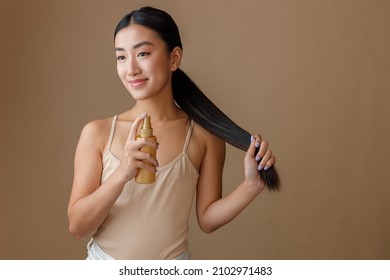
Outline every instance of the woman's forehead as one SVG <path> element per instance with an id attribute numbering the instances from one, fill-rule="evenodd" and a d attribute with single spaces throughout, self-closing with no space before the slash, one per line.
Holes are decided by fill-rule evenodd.
<path id="1" fill-rule="evenodd" d="M 115 45 L 121 45 L 123 48 L 124 46 L 131 47 L 135 46 L 143 42 L 149 42 L 155 45 L 160 44 L 162 41 L 158 34 L 153 30 L 144 26 L 137 24 L 131 24 L 124 28 L 117 33 L 115 39 Z"/>

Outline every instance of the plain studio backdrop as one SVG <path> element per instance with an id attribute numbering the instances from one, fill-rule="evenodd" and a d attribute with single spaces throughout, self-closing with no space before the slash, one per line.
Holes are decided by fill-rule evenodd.
<path id="1" fill-rule="evenodd" d="M 184 46 L 184 56 L 182 67 L 211 99 L 236 122 L 251 132 L 263 135 L 271 144 L 270 148 L 277 156 L 277 166 L 282 177 L 283 187 L 280 193 L 264 192 L 234 221 L 209 235 L 199 230 L 192 211 L 190 222 L 190 243 L 193 259 L 390 259 L 390 124 L 390 0 L 307 0 L 285 1 L 280 0 L 188 1 L 55 1 L 49 0 L 27 1 L 2 0 L 0 4 L 1 129 L 0 194 L 0 259 L 82 259 L 86 257 L 86 239 L 77 242 L 68 232 L 67 207 L 72 182 L 74 153 L 82 127 L 91 120 L 110 117 L 131 107 L 134 102 L 117 77 L 113 43 L 113 31 L 121 17 L 132 10 L 148 4 L 170 12 L 179 26 Z M 224 194 L 230 192 L 243 178 L 243 152 L 228 146 L 224 175 Z"/>

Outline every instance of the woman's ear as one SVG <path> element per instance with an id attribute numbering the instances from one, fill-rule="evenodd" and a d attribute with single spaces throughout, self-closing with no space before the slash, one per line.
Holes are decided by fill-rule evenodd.
<path id="1" fill-rule="evenodd" d="M 181 62 L 182 56 L 182 49 L 179 47 L 175 47 L 172 51 L 170 55 L 171 61 L 171 70 L 172 72 L 177 70 L 179 67 Z"/>

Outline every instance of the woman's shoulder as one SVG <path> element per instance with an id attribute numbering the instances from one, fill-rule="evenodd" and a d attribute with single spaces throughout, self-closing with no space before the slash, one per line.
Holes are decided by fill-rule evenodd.
<path id="1" fill-rule="evenodd" d="M 83 132 L 85 132 L 89 134 L 100 134 L 105 132 L 111 128 L 111 124 L 113 119 L 111 116 L 110 118 L 98 119 L 90 121 L 84 125 Z"/>
<path id="2" fill-rule="evenodd" d="M 80 139 L 82 139 L 87 142 L 101 148 L 102 149 L 104 149 L 105 143 L 106 143 L 109 136 L 113 119 L 111 116 L 110 118 L 98 119 L 90 121 L 84 125 L 84 126 L 81 133 Z"/>
<path id="3" fill-rule="evenodd" d="M 205 148 L 216 145 L 220 146 L 224 146 L 225 145 L 225 141 L 221 139 L 198 124 L 199 123 L 194 122 L 193 133 L 194 138 L 196 138 L 200 145 L 204 146 Z"/>
<path id="4" fill-rule="evenodd" d="M 216 142 L 223 143 L 226 141 L 224 141 L 220 138 L 209 131 L 201 126 L 201 125 L 195 122 L 194 123 L 193 133 L 202 140 L 206 143 L 211 141 L 212 142 Z"/>
<path id="5" fill-rule="evenodd" d="M 216 157 L 223 157 L 224 149 L 225 149 L 225 145 L 224 141 L 220 139 L 216 136 L 205 129 L 200 125 L 194 121 L 191 137 L 190 143 L 188 147 L 187 152 L 193 164 L 200 174 L 201 164 L 205 162 L 206 155 L 214 156 L 211 154 L 216 151 L 217 153 Z"/>

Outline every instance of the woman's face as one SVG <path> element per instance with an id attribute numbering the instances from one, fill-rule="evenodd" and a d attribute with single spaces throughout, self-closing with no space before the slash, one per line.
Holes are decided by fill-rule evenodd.
<path id="1" fill-rule="evenodd" d="M 158 37 L 157 33 L 150 29 L 138 24 L 132 24 L 118 32 L 115 38 L 115 48 L 117 60 L 117 70 L 120 78 L 124 85 L 136 100 L 144 100 L 153 97 L 160 93 L 171 93 L 171 75 L 172 71 L 176 70 L 180 61 L 175 55 L 175 50 L 170 54 L 168 53 L 165 42 Z"/>

